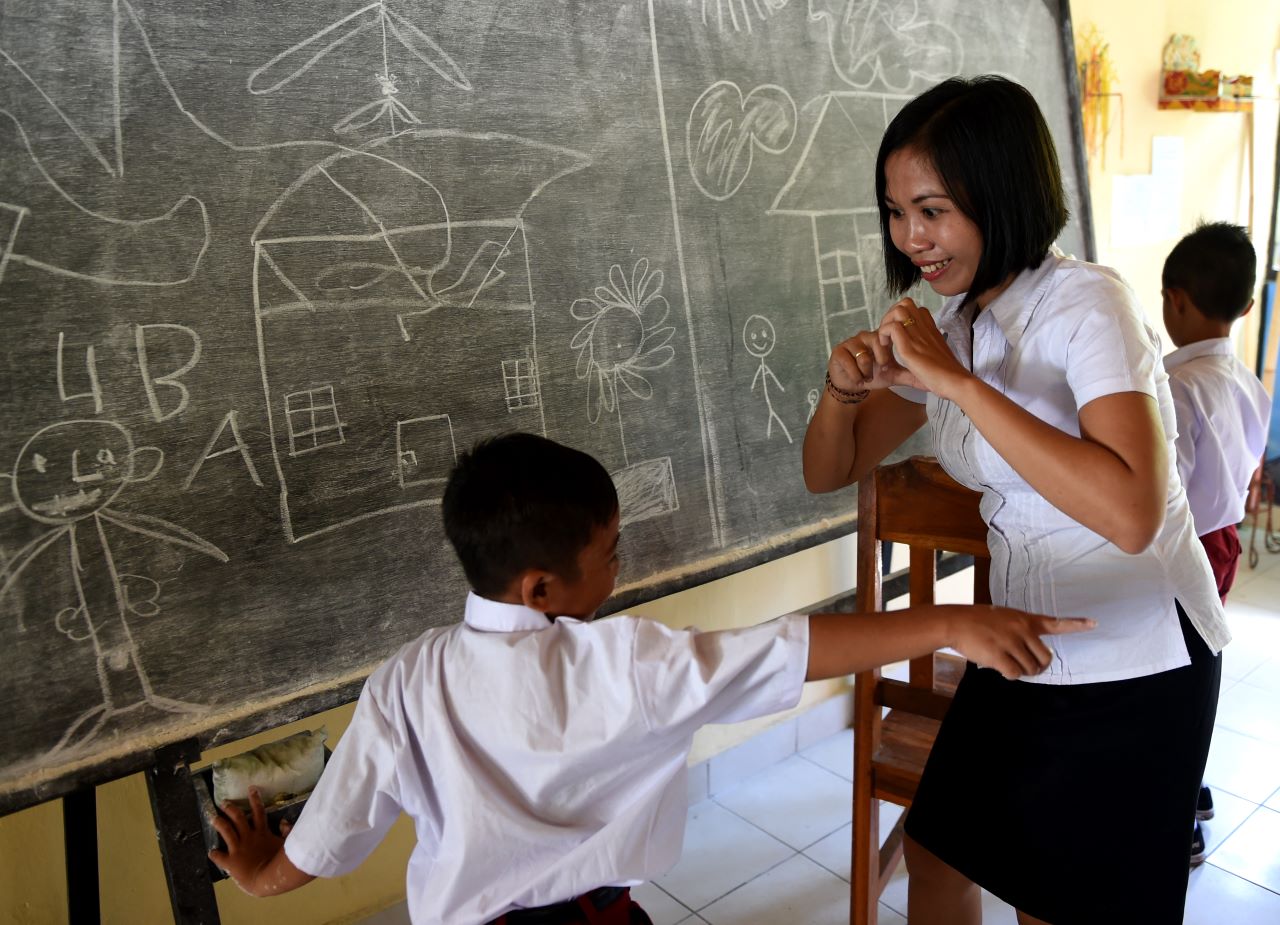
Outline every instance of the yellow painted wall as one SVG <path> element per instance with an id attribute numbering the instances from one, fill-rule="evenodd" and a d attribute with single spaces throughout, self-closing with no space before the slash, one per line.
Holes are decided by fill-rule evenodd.
<path id="1" fill-rule="evenodd" d="M 1204 66 L 1254 74 L 1256 93 L 1276 96 L 1273 51 L 1280 43 L 1280 5 L 1254 0 L 1130 0 L 1077 0 L 1072 5 L 1076 24 L 1095 22 L 1111 43 L 1125 101 L 1125 146 L 1121 156 L 1118 129 L 1111 139 L 1106 173 L 1094 168 L 1091 178 L 1100 259 L 1120 269 L 1138 291 L 1153 321 L 1159 326 L 1159 270 L 1172 240 L 1138 249 L 1109 241 L 1110 175 L 1150 172 L 1150 137 L 1176 134 L 1185 137 L 1189 183 L 1183 197 L 1183 223 L 1189 228 L 1198 217 L 1248 222 L 1242 154 L 1246 120 L 1240 115 L 1162 112 L 1155 107 L 1160 51 L 1170 32 L 1188 32 L 1198 37 Z M 758 622 L 843 591 L 853 585 L 853 543 L 848 538 L 652 603 L 634 611 L 674 625 L 716 628 Z M 169 906 L 144 783 L 136 776 L 99 788 L 99 823 L 104 923 L 115 925 L 170 922 Z M 345 879 L 317 882 L 293 894 L 269 900 L 252 900 L 224 882 L 217 887 L 222 920 L 229 925 L 268 922 L 279 925 L 350 922 L 403 898 L 403 876 L 414 833 L 403 820 L 364 866 Z M 60 807 L 54 802 L 0 819 L 0 925 L 54 925 L 65 921 Z M 1255 116 L 1255 231 L 1260 250 L 1265 247 L 1277 119 L 1275 102 L 1259 102 Z M 708 727 L 696 738 L 691 761 L 698 762 L 742 741 L 761 728 L 788 718 L 784 716 L 728 727 Z M 351 707 L 345 707 L 208 754 L 207 760 L 245 750 L 263 741 L 324 724 L 336 738 L 349 722 Z M 800 710 L 843 689 L 840 682 L 809 686 Z M 1257 333 L 1246 328 L 1241 345 L 1252 346 Z"/>
<path id="2" fill-rule="evenodd" d="M 1097 163 L 1091 165 L 1090 177 L 1100 262 L 1118 268 L 1138 293 L 1152 322 L 1163 332 L 1159 278 L 1164 259 L 1178 237 L 1137 247 L 1110 240 L 1113 176 L 1120 174 L 1143 174 L 1151 172 L 1151 139 L 1155 136 L 1179 136 L 1184 139 L 1187 171 L 1181 209 L 1181 232 L 1189 231 L 1198 220 L 1223 220 L 1251 226 L 1259 258 L 1260 278 L 1268 240 L 1278 124 L 1276 50 L 1280 45 L 1280 4 L 1263 0 L 1073 0 L 1070 7 L 1077 32 L 1092 22 L 1109 45 L 1119 80 L 1116 88 L 1123 96 L 1123 152 L 1121 148 L 1121 108 L 1113 103 L 1105 172 Z M 1253 211 L 1249 210 L 1248 118 L 1245 114 L 1158 110 L 1157 101 L 1163 45 L 1173 33 L 1191 34 L 1198 42 L 1202 69 L 1217 69 L 1226 74 L 1253 74 L 1256 100 L 1253 116 Z M 1235 327 L 1240 356 L 1252 367 L 1255 357 L 1260 313 L 1254 311 Z"/>

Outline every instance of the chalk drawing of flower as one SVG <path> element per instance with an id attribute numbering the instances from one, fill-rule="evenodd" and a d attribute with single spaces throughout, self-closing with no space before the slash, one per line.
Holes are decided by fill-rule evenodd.
<path id="1" fill-rule="evenodd" d="M 602 409 L 610 414 L 618 410 L 619 384 L 641 400 L 652 398 L 652 387 L 646 375 L 667 365 L 674 359 L 675 351 L 669 343 L 675 328 L 665 324 L 671 306 L 661 292 L 665 276 L 661 270 L 651 270 L 648 259 L 643 257 L 635 263 L 629 280 L 618 263 L 610 267 L 608 284 L 596 287 L 592 297 L 575 300 L 570 309 L 573 318 L 584 323 L 569 345 L 577 352 L 576 377 L 587 380 L 587 405 L 590 422 L 597 423 Z"/>

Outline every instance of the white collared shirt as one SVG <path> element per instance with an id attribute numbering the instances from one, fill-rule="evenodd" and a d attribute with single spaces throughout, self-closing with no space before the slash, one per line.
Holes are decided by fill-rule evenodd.
<path id="1" fill-rule="evenodd" d="M 1177 467 L 1184 483 L 1197 533 L 1202 535 L 1243 520 L 1248 485 L 1265 448 L 1272 400 L 1259 380 L 1235 355 L 1229 338 L 1214 338 L 1185 345 L 1165 357 L 1177 421 Z"/>
<path id="2" fill-rule="evenodd" d="M 337 876 L 355 869 L 377 845 L 403 809 L 414 821 L 417 837 L 407 873 L 408 906 L 414 925 L 471 925 L 488 921 L 511 909 L 556 903 L 605 885 L 630 885 L 657 877 L 679 860 L 687 808 L 686 763 L 694 732 L 706 723 L 732 722 L 788 709 L 798 703 L 807 667 L 808 619 L 796 614 L 753 627 L 715 632 L 679 631 L 647 619 L 620 616 L 589 623 L 562 617 L 552 622 L 536 611 L 469 595 L 462 624 L 429 630 L 376 670 L 366 683 L 354 715 L 285 848 L 297 868 L 316 876 Z"/>
<path id="3" fill-rule="evenodd" d="M 988 526 L 993 602 L 1049 615 L 1093 617 L 1100 624 L 1093 632 L 1044 638 L 1055 658 L 1047 671 L 1025 681 L 1053 684 L 1076 684 L 1135 678 L 1190 664 L 1173 602 L 1180 601 L 1194 626 L 1216 653 L 1230 638 L 1207 558 L 1196 536 L 1180 477 L 1170 464 L 1165 523 L 1150 548 L 1132 556 L 1048 503 L 1002 458 L 956 405 L 928 394 L 926 403 L 937 458 L 954 479 L 982 493 L 981 513 Z M 960 310 L 962 295 L 947 300 L 936 321 L 957 358 L 979 378 L 1039 418 L 1073 436 L 1080 436 L 1078 409 L 1107 394 L 1136 391 L 1156 398 L 1173 460 L 1174 412 L 1166 375 L 1160 363 L 1159 337 L 1146 325 L 1131 290 L 1112 269 L 1050 255 L 1036 270 L 1024 271 L 976 317 L 974 304 Z"/>

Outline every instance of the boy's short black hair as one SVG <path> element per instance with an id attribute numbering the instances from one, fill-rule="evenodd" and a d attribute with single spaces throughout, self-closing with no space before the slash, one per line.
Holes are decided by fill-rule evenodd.
<path id="1" fill-rule="evenodd" d="M 442 503 L 445 532 L 460 560 L 469 583 L 477 594 L 493 599 L 502 596 L 521 572 L 530 568 L 544 569 L 571 581 L 579 577 L 579 553 L 590 543 L 595 529 L 607 526 L 618 510 L 617 492 L 605 468 L 591 456 L 532 433 L 512 433 L 484 440 L 462 454 L 446 485 Z"/>
<path id="2" fill-rule="evenodd" d="M 1247 232 L 1242 226 L 1226 222 L 1200 223 L 1177 243 L 1166 259 L 1162 273 L 1162 286 L 1166 289 L 1180 289 L 1186 293 L 1196 308 L 1207 317 L 1231 323 L 1246 312 L 1252 300 L 1257 269 L 1256 252 Z"/>
<path id="3" fill-rule="evenodd" d="M 982 256 L 966 299 L 972 299 L 1022 270 L 1038 267 L 1067 222 L 1068 212 L 1057 154 L 1051 135 L 1035 99 L 1025 88 L 1002 77 L 988 75 L 969 79 L 949 78 L 912 100 L 892 119 L 882 139 L 876 163 L 876 190 L 888 287 L 892 297 L 900 295 L 921 279 L 920 269 L 893 245 L 886 202 L 885 163 L 892 153 L 909 147 L 928 159 L 960 211 L 977 225 L 983 240 Z"/>

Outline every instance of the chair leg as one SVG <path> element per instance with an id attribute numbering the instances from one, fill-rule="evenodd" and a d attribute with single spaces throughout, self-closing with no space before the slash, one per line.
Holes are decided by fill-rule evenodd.
<path id="1" fill-rule="evenodd" d="M 850 925 L 877 925 L 879 892 L 881 884 L 879 833 L 879 801 L 873 798 L 868 780 L 865 794 L 860 792 L 863 788 L 855 786 L 855 803 L 853 809 L 851 899 Z"/>
<path id="2" fill-rule="evenodd" d="M 905 832 L 904 827 L 905 813 L 898 819 L 885 842 L 878 850 L 878 867 L 875 893 L 877 898 L 882 895 L 903 857 Z"/>

